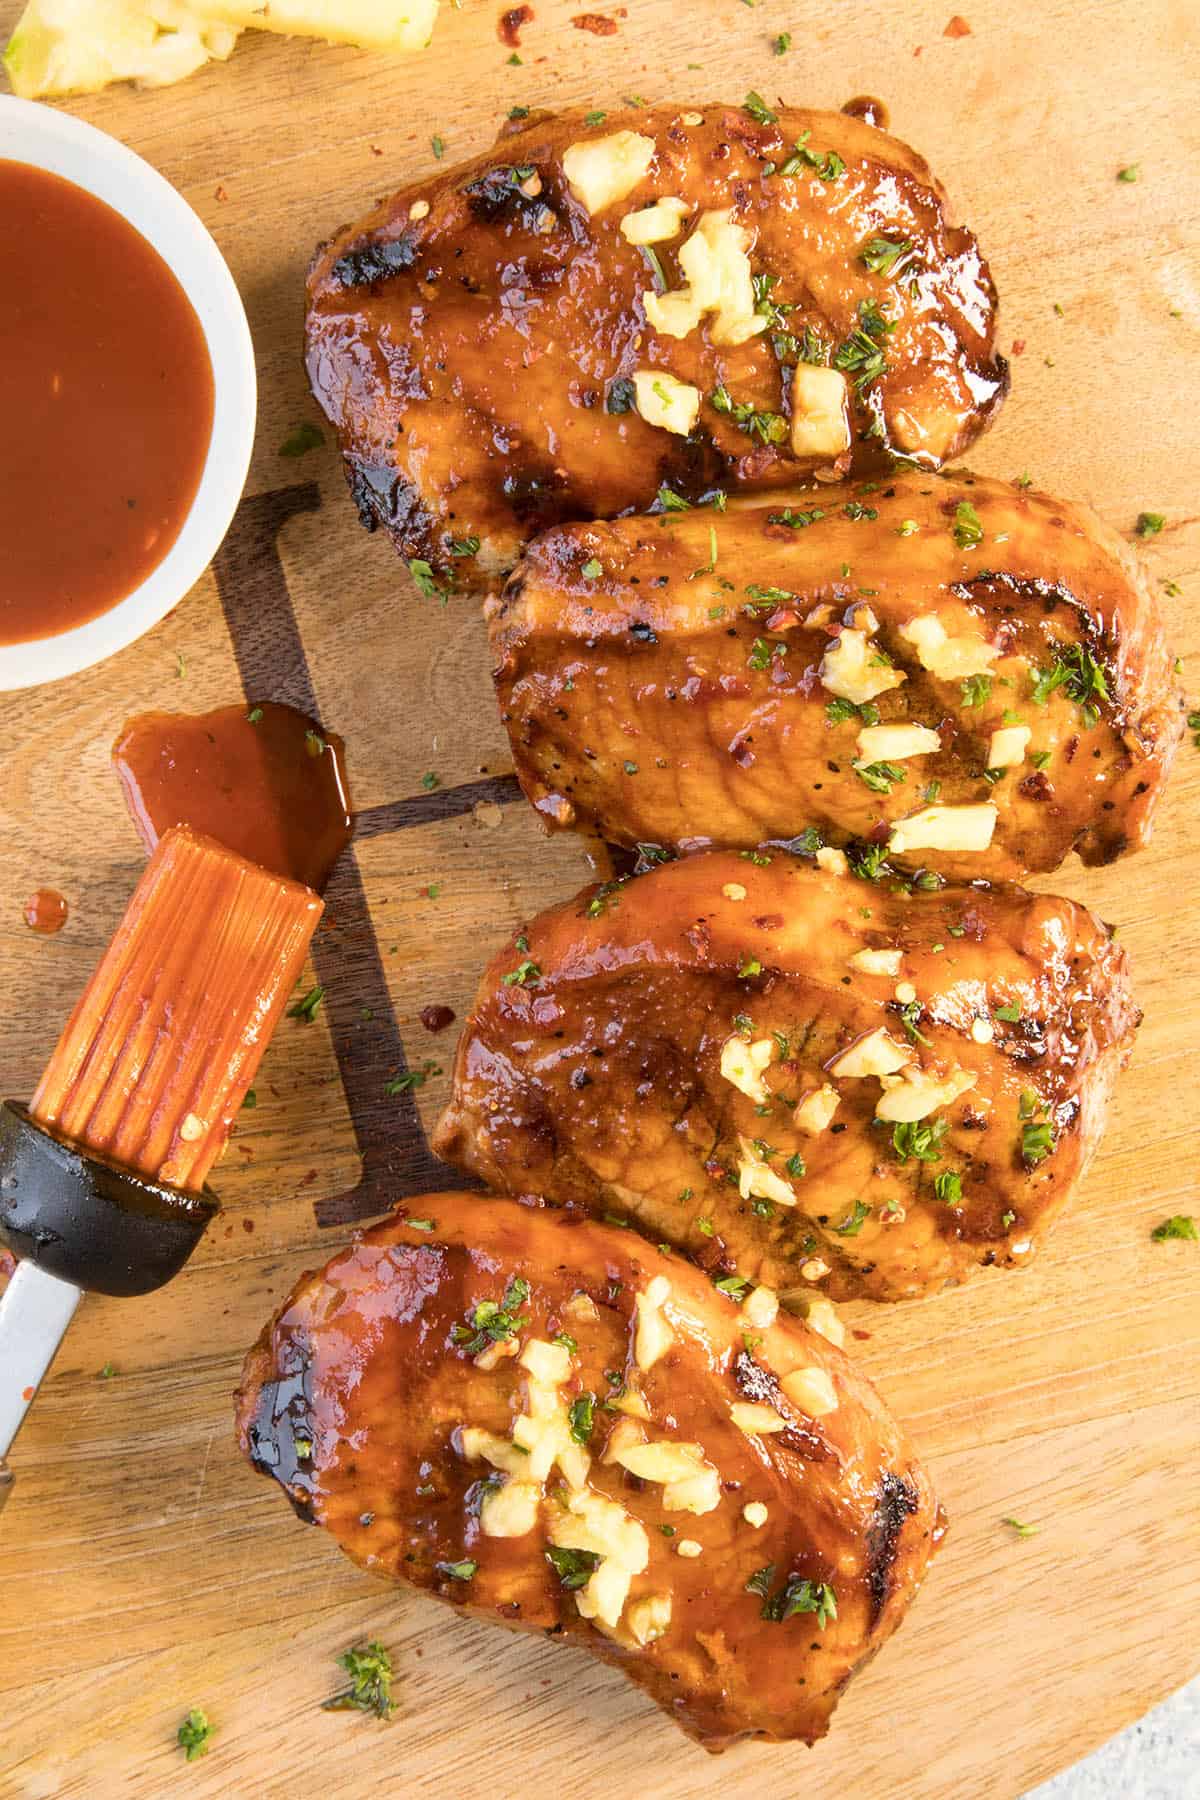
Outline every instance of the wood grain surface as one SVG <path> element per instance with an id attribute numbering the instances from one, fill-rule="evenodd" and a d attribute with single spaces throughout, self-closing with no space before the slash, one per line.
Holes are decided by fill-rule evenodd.
<path id="1" fill-rule="evenodd" d="M 243 1352 L 296 1276 L 343 1242 L 348 1225 L 429 1176 L 421 1132 L 444 1100 L 445 1078 L 430 1078 L 411 1109 L 382 1091 L 402 1063 L 450 1065 L 454 1031 L 431 1038 L 416 1016 L 430 1002 L 464 1011 L 486 951 L 523 916 L 587 878 L 579 845 L 545 839 L 512 794 L 476 609 L 421 601 L 387 545 L 358 529 L 331 445 L 293 462 L 278 447 L 312 411 L 299 361 L 303 272 L 315 240 L 430 164 L 434 132 L 454 158 L 482 148 L 509 106 L 764 94 L 826 107 L 872 92 L 934 165 L 992 260 L 1015 377 L 1010 403 L 973 462 L 1088 501 L 1126 532 L 1143 508 L 1167 515 L 1148 550 L 1192 694 L 1200 694 L 1200 526 L 1196 514 L 1200 348 L 1199 16 L 1191 3 L 965 0 L 969 35 L 947 36 L 952 1 L 816 5 L 815 0 L 628 0 L 607 38 L 574 28 L 567 0 L 537 0 L 514 67 L 496 33 L 501 0 L 467 0 L 444 10 L 432 50 L 412 61 L 248 35 L 231 60 L 171 91 L 104 93 L 71 109 L 129 142 L 180 187 L 218 238 L 246 299 L 258 357 L 262 420 L 245 506 L 222 563 L 155 632 L 98 671 L 8 701 L 0 783 L 0 1074 L 5 1094 L 27 1095 L 132 889 L 142 858 L 107 759 L 122 720 L 145 707 L 199 711 L 239 698 L 310 699 L 343 735 L 364 834 L 337 877 L 315 955 L 328 1000 L 315 1022 L 285 1021 L 218 1179 L 226 1214 L 173 1287 L 141 1302 L 87 1301 L 17 1446 L 17 1491 L 0 1527 L 0 1796 L 160 1797 L 408 1794 L 542 1797 L 821 1795 L 1005 1800 L 1084 1753 L 1180 1683 L 1196 1667 L 1200 1569 L 1200 1249 L 1149 1237 L 1166 1214 L 1199 1211 L 1195 996 L 1200 989 L 1200 751 L 1186 745 L 1150 851 L 1102 872 L 1069 865 L 1051 881 L 1115 921 L 1132 954 L 1145 1023 L 1100 1153 L 1074 1207 L 1037 1264 L 916 1305 L 844 1308 L 863 1361 L 926 1454 L 953 1522 L 947 1545 L 901 1634 L 850 1690 L 827 1741 L 815 1750 L 749 1746 L 710 1761 L 620 1679 L 573 1654 L 478 1628 L 355 1571 L 238 1460 L 229 1400 Z M 370 1634 L 391 1646 L 401 1709 L 392 1726 L 318 1709 L 340 1680 L 335 1656 Z M 21 902 L 43 884 L 66 894 L 72 915 L 59 937 L 38 940 L 21 924 Z M 216 1727 L 210 1755 L 185 1767 L 173 1733 L 193 1705 Z M 1040 1527 L 1025 1540 L 1000 1523 L 1008 1514 Z M 18 0 L 0 0 L 0 32 L 17 18 Z"/>

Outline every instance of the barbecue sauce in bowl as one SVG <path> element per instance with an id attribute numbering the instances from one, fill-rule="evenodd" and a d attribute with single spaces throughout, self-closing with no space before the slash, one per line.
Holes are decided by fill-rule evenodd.
<path id="1" fill-rule="evenodd" d="M 0 643 L 16 644 L 55 635 L 101 615 L 136 589 L 171 550 L 195 497 L 208 453 L 214 414 L 213 372 L 201 325 L 183 288 L 159 253 L 121 214 L 76 184 L 29 164 L 0 159 L 0 479 Z"/>

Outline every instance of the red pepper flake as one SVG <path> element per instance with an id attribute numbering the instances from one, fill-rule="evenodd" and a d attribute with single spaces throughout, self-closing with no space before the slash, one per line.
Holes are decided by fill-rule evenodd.
<path id="1" fill-rule="evenodd" d="M 520 46 L 520 30 L 534 18 L 533 8 L 527 4 L 507 10 L 502 14 L 498 22 L 497 31 L 501 42 L 514 49 Z"/>
<path id="2" fill-rule="evenodd" d="M 867 1330 L 859 1328 L 852 1328 L 852 1334 L 856 1339 L 865 1341 L 871 1339 L 872 1333 Z"/>
<path id="3" fill-rule="evenodd" d="M 219 184 L 215 191 L 215 197 L 218 202 L 224 203 L 228 201 L 230 197 L 228 191 L 223 184 Z"/>
<path id="4" fill-rule="evenodd" d="M 255 1230 L 255 1221 L 251 1218 L 247 1217 L 242 1220 L 243 1230 L 248 1234 L 253 1234 Z"/>
<path id="5" fill-rule="evenodd" d="M 577 29 L 598 36 L 610 36 L 616 34 L 619 28 L 615 19 L 596 13 L 585 13 L 571 17 L 571 23 Z"/>
<path id="6" fill-rule="evenodd" d="M 382 147 L 374 144 L 369 145 L 371 155 L 378 157 L 382 157 L 384 152 Z"/>
<path id="7" fill-rule="evenodd" d="M 455 1021 L 456 1015 L 452 1008 L 440 1004 L 433 1004 L 422 1008 L 418 1015 L 424 1028 L 431 1033 L 437 1033 L 445 1029 Z"/>
<path id="8" fill-rule="evenodd" d="M 1026 341 L 1023 339 L 1015 339 L 1012 344 L 1011 349 L 1011 355 L 1018 356 L 1024 354 L 1026 347 Z"/>
<path id="9" fill-rule="evenodd" d="M 972 34 L 971 28 L 965 19 L 959 15 L 953 15 L 944 29 L 944 36 L 954 39 L 958 39 Z"/>
<path id="10" fill-rule="evenodd" d="M 33 1400 L 36 1390 L 31 1386 L 27 1386 L 22 1393 L 22 1399 L 27 1404 Z"/>

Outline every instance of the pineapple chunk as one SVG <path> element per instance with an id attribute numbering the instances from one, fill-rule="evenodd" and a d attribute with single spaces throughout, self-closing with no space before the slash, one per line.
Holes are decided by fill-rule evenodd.
<path id="1" fill-rule="evenodd" d="M 793 453 L 798 457 L 818 456 L 835 459 L 851 447 L 851 437 L 847 408 L 847 385 L 845 376 L 838 370 L 800 362 L 795 367 L 792 380 L 792 413 L 791 438 Z"/>
<path id="2" fill-rule="evenodd" d="M 213 59 L 228 59 L 242 29 L 252 27 L 289 35 L 320 37 L 370 48 L 403 50 L 421 48 L 429 42 L 439 0 L 122 0 L 30 0 L 15 29 L 3 58 L 15 93 L 31 98 L 97 91 L 111 83 L 129 79 L 145 87 L 177 83 Z"/>
<path id="3" fill-rule="evenodd" d="M 286 35 L 314 37 L 364 48 L 387 50 L 415 50 L 428 46 L 437 14 L 438 0 L 268 0 L 189 0 L 191 11 L 236 27 L 254 27 Z"/>
<path id="4" fill-rule="evenodd" d="M 697 423 L 701 397 L 697 387 L 683 383 L 666 371 L 639 370 L 633 375 L 636 409 L 647 423 L 686 437 Z"/>
<path id="5" fill-rule="evenodd" d="M 819 669 L 819 679 L 829 692 L 858 704 L 872 700 L 882 693 L 897 688 L 906 680 L 906 674 L 893 668 L 880 653 L 877 645 L 857 628 L 844 628 L 825 653 Z"/>
<path id="6" fill-rule="evenodd" d="M 113 81 L 133 80 L 144 86 L 164 86 L 182 80 L 214 58 L 226 59 L 234 48 L 238 31 L 175 0 L 31 0 L 15 27 L 3 59 L 14 92 L 24 98 L 37 98 L 98 91 Z"/>
<path id="7" fill-rule="evenodd" d="M 583 140 L 568 147 L 563 153 L 562 168 L 572 192 L 591 216 L 625 198 L 647 174 L 657 148 L 654 139 L 627 129 L 598 139 Z"/>

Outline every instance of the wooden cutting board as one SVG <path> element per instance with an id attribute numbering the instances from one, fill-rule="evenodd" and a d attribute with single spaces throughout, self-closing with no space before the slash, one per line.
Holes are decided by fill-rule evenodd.
<path id="1" fill-rule="evenodd" d="M 897 132 L 924 150 L 983 243 L 999 285 L 1015 391 L 974 464 L 1088 500 L 1124 531 L 1148 508 L 1168 520 L 1148 550 L 1193 695 L 1200 694 L 1200 592 L 1198 23 L 1193 4 L 965 0 L 968 35 L 951 26 L 951 0 L 845 6 L 805 0 L 628 0 L 610 37 L 575 28 L 567 0 L 536 0 L 515 64 L 496 34 L 501 0 L 445 2 L 433 49 L 409 61 L 250 35 L 229 63 L 163 93 L 111 92 L 72 107 L 137 148 L 181 188 L 217 237 L 246 298 L 258 356 L 262 419 L 246 501 L 218 567 L 154 633 L 102 669 L 9 702 L 0 779 L 0 959 L 3 1092 L 25 1096 L 133 887 L 142 859 L 107 760 L 124 717 L 147 706 L 197 712 L 247 695 L 308 704 L 346 737 L 362 836 L 336 877 L 315 963 L 328 997 L 316 1022 L 285 1021 L 219 1177 L 226 1215 L 172 1288 L 143 1302 L 87 1301 L 17 1448 L 18 1489 L 0 1528 L 0 1795 L 25 1797 L 370 1795 L 687 1796 L 1015 1797 L 1140 1714 L 1195 1669 L 1200 1590 L 1200 1246 L 1150 1242 L 1150 1227 L 1173 1212 L 1199 1212 L 1195 997 L 1200 988 L 1200 751 L 1186 745 L 1151 850 L 1110 870 L 1055 878 L 1117 923 L 1133 957 L 1146 1022 L 1086 1187 L 1038 1264 L 916 1305 L 845 1310 L 870 1337 L 856 1351 L 927 1454 L 952 1521 L 951 1537 L 902 1633 L 852 1689 L 819 1748 L 749 1746 L 709 1761 L 619 1678 L 571 1652 L 487 1630 L 358 1573 L 238 1459 L 229 1402 L 243 1352 L 300 1271 L 328 1257 L 359 1218 L 436 1179 L 423 1138 L 447 1091 L 433 1076 L 412 1103 L 383 1091 L 402 1063 L 450 1065 L 454 1032 L 431 1038 L 416 1016 L 430 1002 L 464 1012 L 487 950 L 522 917 L 587 879 L 579 846 L 545 839 L 513 794 L 475 607 L 422 602 L 386 543 L 358 529 L 331 445 L 291 461 L 278 448 L 312 409 L 299 363 L 303 271 L 317 239 L 429 165 L 435 132 L 452 159 L 481 149 L 510 106 L 767 95 L 831 108 L 862 92 L 885 98 Z M 336 1654 L 371 1634 L 392 1648 L 401 1707 L 394 1725 L 318 1709 L 339 1682 Z M 35 939 L 21 923 L 21 901 L 41 884 L 67 895 L 72 917 L 59 938 Z M 184 1770 L 173 1732 L 193 1705 L 217 1728 L 209 1756 Z M 1019 1540 L 1004 1515 L 1039 1526 Z"/>

